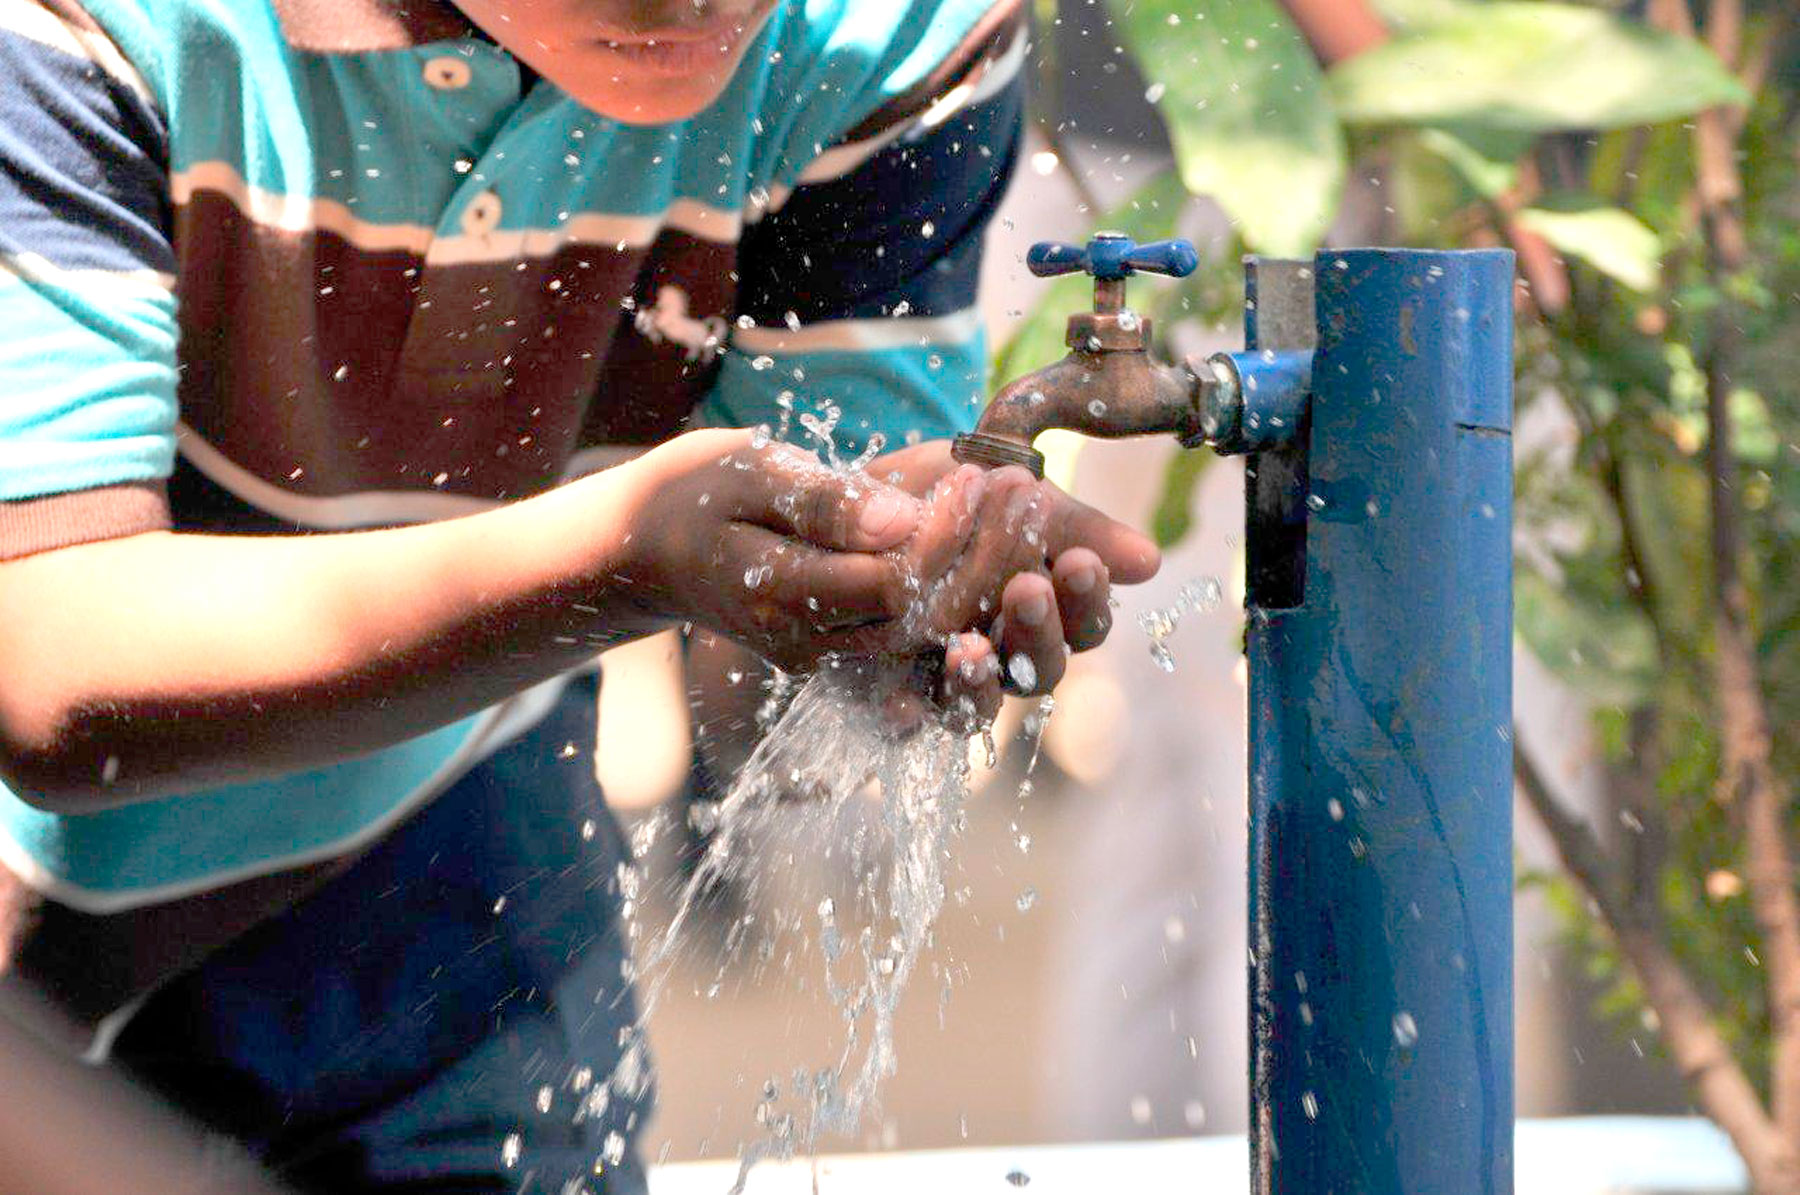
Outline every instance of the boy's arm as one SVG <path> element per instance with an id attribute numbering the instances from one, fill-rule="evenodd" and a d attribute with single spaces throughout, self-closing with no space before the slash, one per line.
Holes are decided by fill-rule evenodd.
<path id="1" fill-rule="evenodd" d="M 738 432 L 684 438 L 619 471 L 529 502 L 446 524 L 340 535 L 260 539 L 173 535 L 161 485 L 174 460 L 177 360 L 175 260 L 167 232 L 169 180 L 163 120 L 143 84 L 116 55 L 92 52 L 81 31 L 29 2 L 0 27 L 0 776 L 22 797 L 56 809 L 89 809 L 340 760 L 458 718 L 587 657 L 605 643 L 678 619 L 703 620 L 791 663 L 809 651 L 865 642 L 885 612 L 898 601 L 893 562 L 831 548 L 884 548 L 909 532 L 913 500 L 891 491 L 872 534 L 858 528 L 880 491 L 854 499 L 843 482 L 815 468 L 800 473 Z M 780 549 L 769 586 L 743 586 Z M 776 488 L 805 500 L 775 505 Z"/>
<path id="2" fill-rule="evenodd" d="M 873 553 L 907 538 L 918 516 L 911 497 L 796 463 L 778 447 L 756 448 L 747 433 L 719 431 L 682 436 L 633 463 L 511 506 L 457 520 L 389 530 L 300 537 L 214 537 L 152 532 L 58 548 L 0 563 L 0 774 L 19 795 L 64 812 L 90 810 L 217 783 L 317 766 L 385 746 L 483 708 L 587 659 L 606 645 L 687 619 L 720 629 L 791 667 L 829 651 L 866 651 L 887 645 L 907 595 L 897 559 Z M 767 565 L 768 579 L 751 589 L 743 578 Z"/>

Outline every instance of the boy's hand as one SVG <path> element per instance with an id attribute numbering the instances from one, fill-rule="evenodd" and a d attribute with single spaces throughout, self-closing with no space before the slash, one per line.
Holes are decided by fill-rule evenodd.
<path id="1" fill-rule="evenodd" d="M 749 431 L 702 431 L 672 439 L 636 462 L 641 475 L 631 513 L 628 581 L 638 605 L 658 616 L 692 621 L 736 639 L 788 671 L 810 671 L 827 655 L 862 656 L 944 652 L 943 688 L 933 697 L 980 720 L 993 716 L 1003 692 L 1047 693 L 1063 675 L 1067 653 L 1096 647 L 1110 630 L 1110 584 L 1146 581 L 1159 567 L 1158 552 L 1144 536 L 1015 467 L 991 471 L 954 463 L 945 443 L 919 445 L 879 458 L 861 478 L 832 472 L 804 450 L 777 444 L 757 445 Z"/>
<path id="2" fill-rule="evenodd" d="M 1146 537 L 1016 467 L 990 471 L 954 463 L 946 443 L 930 443 L 880 457 L 870 468 L 871 475 L 931 497 L 918 530 L 903 550 L 922 585 L 922 633 L 936 641 L 949 643 L 943 692 L 937 696 L 954 710 L 966 700 L 980 719 L 993 716 L 1003 690 L 1023 694 L 1048 692 L 1063 675 L 1067 653 L 1098 647 L 1111 628 L 1110 587 L 1114 581 L 1129 584 L 1148 580 L 1159 568 L 1159 552 Z"/>
<path id="3" fill-rule="evenodd" d="M 889 551 L 910 538 L 924 506 L 908 492 L 884 482 L 834 473 L 802 449 L 779 444 L 757 445 L 749 431 L 707 430 L 682 435 L 645 455 L 633 466 L 642 476 L 630 516 L 629 581 L 637 604 L 656 614 L 695 622 L 742 642 L 787 671 L 807 671 L 825 654 L 875 654 L 899 648 L 902 620 L 911 600 L 905 559 Z"/>

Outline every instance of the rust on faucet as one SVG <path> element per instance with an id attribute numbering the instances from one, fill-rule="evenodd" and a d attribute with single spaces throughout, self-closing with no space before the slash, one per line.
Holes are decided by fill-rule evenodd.
<path id="1" fill-rule="evenodd" d="M 1191 448 L 1207 441 L 1214 427 L 1208 411 L 1226 380 L 1211 361 L 1195 360 L 1173 366 L 1153 359 L 1151 321 L 1126 307 L 1126 276 L 1139 270 L 1183 275 L 1193 269 L 1193 249 L 1182 241 L 1139 247 L 1121 235 L 1102 233 L 1083 250 L 1068 246 L 1037 246 L 1028 260 L 1033 273 L 1041 275 L 1084 269 L 1095 275 L 1094 309 L 1070 316 L 1066 339 L 1070 352 L 1060 361 L 1011 381 L 991 400 L 974 432 L 958 437 L 952 451 L 957 460 L 996 467 L 1016 463 L 1043 477 L 1043 456 L 1031 445 L 1039 433 L 1055 427 L 1105 439 L 1169 433 Z"/>

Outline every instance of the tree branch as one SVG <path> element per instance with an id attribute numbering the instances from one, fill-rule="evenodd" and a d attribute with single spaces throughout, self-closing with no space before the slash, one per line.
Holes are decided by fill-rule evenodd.
<path id="1" fill-rule="evenodd" d="M 1800 1155 L 1787 1143 L 1765 1111 L 1754 1088 L 1714 1024 L 1710 1008 L 1668 946 L 1665 928 L 1654 908 L 1628 898 L 1623 877 L 1586 822 L 1571 814 L 1551 790 L 1515 735 L 1514 772 L 1520 790 L 1550 834 L 1564 866 L 1591 897 L 1639 981 L 1656 1016 L 1663 1041 L 1700 1109 L 1726 1132 L 1747 1164 L 1760 1195 L 1800 1191 Z"/>
<path id="2" fill-rule="evenodd" d="M 1739 567 L 1743 546 L 1730 396 L 1743 335 L 1734 304 L 1726 300 L 1715 313 L 1705 360 L 1709 438 L 1707 454 L 1712 540 L 1712 582 L 1715 611 L 1715 672 L 1722 752 L 1719 797 L 1738 815 L 1745 841 L 1747 886 L 1764 956 L 1774 1050 L 1770 1076 L 1771 1108 L 1777 1128 L 1786 1139 L 1800 1144 L 1800 898 L 1796 897 L 1787 822 L 1791 795 L 1773 763 L 1770 722 L 1759 676 L 1748 589 Z M 1697 188 L 1712 283 L 1725 292 L 1731 277 L 1750 266 L 1750 251 L 1741 205 L 1743 191 L 1736 160 L 1736 114 L 1720 107 L 1701 114 L 1695 125 Z M 1739 0 L 1713 0 L 1705 32 L 1709 46 L 1729 64 L 1737 58 L 1743 25 Z"/>

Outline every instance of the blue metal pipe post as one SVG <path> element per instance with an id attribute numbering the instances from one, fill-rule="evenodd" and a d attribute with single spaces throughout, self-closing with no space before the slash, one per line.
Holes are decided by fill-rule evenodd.
<path id="1" fill-rule="evenodd" d="M 1511 253 L 1366 250 L 1321 252 L 1312 263 L 1252 261 L 1247 332 L 1250 349 L 1304 349 L 1317 329 L 1307 422 L 1292 441 L 1251 454 L 1248 507 L 1251 770 L 1252 1191 L 1298 1195 L 1490 1195 L 1513 1191 L 1511 721 Z"/>

